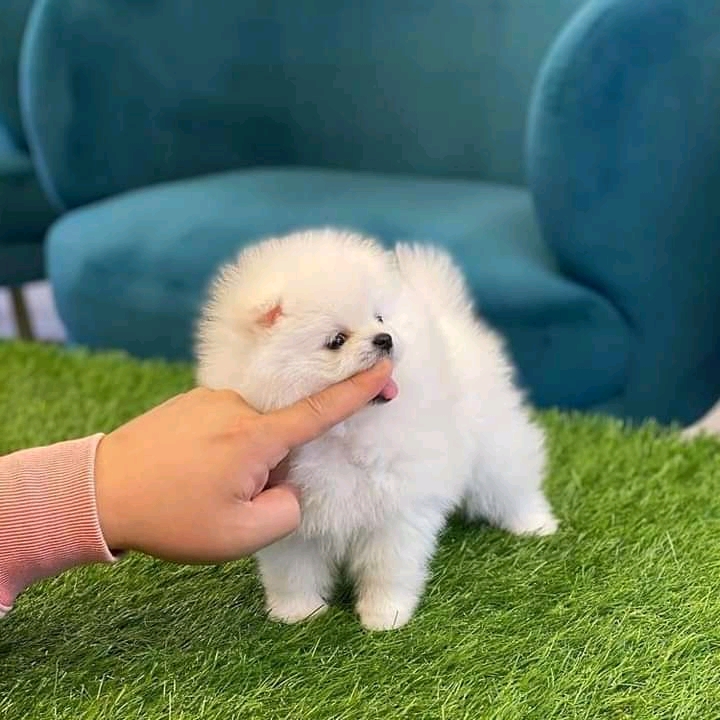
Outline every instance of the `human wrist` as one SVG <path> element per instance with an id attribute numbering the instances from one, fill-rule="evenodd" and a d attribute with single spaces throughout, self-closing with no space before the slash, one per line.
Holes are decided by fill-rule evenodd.
<path id="1" fill-rule="evenodd" d="M 94 480 L 97 514 L 99 527 L 108 548 L 116 555 L 130 549 L 129 533 L 127 529 L 127 503 L 117 494 L 118 486 L 126 486 L 126 480 L 122 476 L 124 465 L 113 458 L 115 439 L 112 433 L 101 438 L 96 449 L 94 469 Z"/>

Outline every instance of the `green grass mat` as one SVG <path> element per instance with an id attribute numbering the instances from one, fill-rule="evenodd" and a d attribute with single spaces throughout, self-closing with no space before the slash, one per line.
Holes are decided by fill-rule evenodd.
<path id="1" fill-rule="evenodd" d="M 548 413 L 541 415 L 551 437 L 552 467 L 547 486 L 563 530 L 550 540 L 517 539 L 484 527 L 453 523 L 442 539 L 427 594 L 412 624 L 388 635 L 364 633 L 346 602 L 313 622 L 288 628 L 264 619 L 261 590 L 251 560 L 217 568 L 181 568 L 135 556 L 112 567 L 84 568 L 35 586 L 21 597 L 13 613 L 0 624 L 0 718 L 4 720 L 67 719 L 321 719 L 426 718 L 430 719 L 667 718 L 709 720 L 720 716 L 720 444 L 703 438 L 685 446 L 673 433 L 649 426 L 631 431 L 610 420 Z M 51 348 L 0 343 L 0 452 L 108 429 L 192 383 L 188 367 L 134 362 L 117 355 L 94 356 Z"/>

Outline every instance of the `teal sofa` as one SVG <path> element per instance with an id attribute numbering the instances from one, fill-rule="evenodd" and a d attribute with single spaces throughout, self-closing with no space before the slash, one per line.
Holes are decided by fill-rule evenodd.
<path id="1" fill-rule="evenodd" d="M 720 258 L 716 250 L 720 232 L 720 82 L 720 12 L 710 0 L 433 0 L 313 0 L 231 3 L 205 0 L 37 0 L 25 35 L 20 75 L 24 126 L 43 186 L 62 216 L 47 235 L 47 262 L 59 309 L 72 342 L 96 348 L 120 348 L 139 356 L 190 358 L 194 320 L 210 277 L 221 262 L 265 235 L 311 226 L 338 225 L 374 234 L 388 244 L 400 238 L 441 243 L 462 265 L 481 311 L 506 337 L 523 381 L 536 405 L 606 412 L 630 419 L 690 422 L 720 397 Z"/>
<path id="2" fill-rule="evenodd" d="M 32 4 L 31 0 L 1 0 L 0 5 L 0 286 L 11 287 L 20 332 L 27 337 L 31 332 L 21 290 L 22 284 L 45 278 L 43 242 L 47 229 L 58 213 L 48 200 L 37 179 L 36 172 L 30 157 L 22 123 L 19 102 L 19 58 L 26 22 Z"/>

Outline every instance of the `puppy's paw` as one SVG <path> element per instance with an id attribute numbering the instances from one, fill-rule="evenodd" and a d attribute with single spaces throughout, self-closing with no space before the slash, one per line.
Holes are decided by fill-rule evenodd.
<path id="1" fill-rule="evenodd" d="M 516 535 L 523 535 L 546 536 L 554 534 L 558 529 L 559 523 L 550 510 L 536 510 L 518 515 L 505 523 L 505 529 Z"/>
<path id="2" fill-rule="evenodd" d="M 294 624 L 317 616 L 325 612 L 328 606 L 324 599 L 318 595 L 305 596 L 301 595 L 268 595 L 266 604 L 268 615 L 272 620 L 288 624 Z"/>
<path id="3" fill-rule="evenodd" d="M 691 440 L 699 437 L 717 434 L 718 431 L 710 429 L 700 424 L 695 424 L 697 425 L 690 426 L 680 431 L 679 436 L 682 440 Z"/>
<path id="4" fill-rule="evenodd" d="M 416 599 L 401 599 L 383 594 L 364 595 L 359 599 L 356 608 L 361 623 L 365 629 L 372 631 L 384 631 L 397 629 L 407 624 L 413 615 L 417 603 Z"/>

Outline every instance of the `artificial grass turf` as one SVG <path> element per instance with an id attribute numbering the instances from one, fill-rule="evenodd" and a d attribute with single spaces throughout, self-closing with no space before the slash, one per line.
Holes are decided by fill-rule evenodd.
<path id="1" fill-rule="evenodd" d="M 649 425 L 632 431 L 611 420 L 548 412 L 540 416 L 550 436 L 551 466 L 547 487 L 563 529 L 550 539 L 519 539 L 485 527 L 452 522 L 433 562 L 433 575 L 420 610 L 408 627 L 387 634 L 363 632 L 346 600 L 317 620 L 290 628 L 264 619 L 261 588 L 250 559 L 218 568 L 182 568 L 135 556 L 110 567 L 81 568 L 35 586 L 22 595 L 10 616 L 0 623 L 0 716 L 1 720 L 141 718 L 145 720 L 260 718 L 266 719 L 479 718 L 711 718 L 720 717 L 720 604 L 717 589 L 720 566 L 720 443 L 705 438 L 684 445 L 674 433 Z M 0 453 L 112 428 L 155 403 L 191 385 L 188 366 L 133 361 L 118 355 L 93 355 L 40 346 L 0 343 Z"/>

